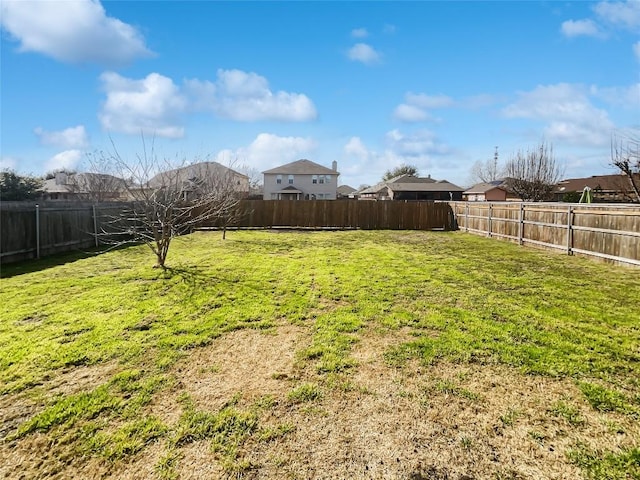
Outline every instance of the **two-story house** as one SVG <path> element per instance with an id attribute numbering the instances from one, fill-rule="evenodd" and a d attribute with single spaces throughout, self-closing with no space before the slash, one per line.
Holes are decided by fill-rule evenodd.
<path id="1" fill-rule="evenodd" d="M 337 196 L 337 185 L 339 172 L 337 172 L 337 162 L 333 161 L 331 169 L 306 159 L 302 159 L 263 172 L 264 179 L 263 200 L 335 200 Z"/>

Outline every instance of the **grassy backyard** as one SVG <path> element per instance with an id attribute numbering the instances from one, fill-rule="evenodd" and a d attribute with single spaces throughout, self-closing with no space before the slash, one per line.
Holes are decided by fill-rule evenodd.
<path id="1" fill-rule="evenodd" d="M 168 257 L 169 273 L 150 268 L 154 260 L 146 246 L 132 247 L 94 256 L 68 256 L 2 268 L 0 283 L 0 478 L 307 478 L 497 479 L 640 479 L 640 269 L 618 267 L 460 233 L 385 231 L 317 232 L 253 232 L 230 232 L 224 242 L 217 233 L 199 233 L 176 240 Z"/>

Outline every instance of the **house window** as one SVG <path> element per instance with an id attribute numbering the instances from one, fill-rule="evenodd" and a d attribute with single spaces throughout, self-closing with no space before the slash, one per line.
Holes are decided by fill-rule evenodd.
<path id="1" fill-rule="evenodd" d="M 317 175 L 313 175 L 312 178 L 312 184 L 317 184 L 318 182 L 318 177 Z"/>
<path id="2" fill-rule="evenodd" d="M 325 176 L 326 182 L 326 183 L 330 183 L 331 181 L 331 175 L 327 175 Z"/>
<path id="3" fill-rule="evenodd" d="M 290 185 L 294 183 L 294 176 L 292 175 L 288 175 L 288 182 Z"/>
<path id="4" fill-rule="evenodd" d="M 319 178 L 319 182 L 320 184 L 324 184 L 325 177 L 322 175 L 320 175 Z"/>
<path id="5" fill-rule="evenodd" d="M 282 182 L 282 175 L 277 175 L 276 180 L 276 184 L 281 184 Z"/>

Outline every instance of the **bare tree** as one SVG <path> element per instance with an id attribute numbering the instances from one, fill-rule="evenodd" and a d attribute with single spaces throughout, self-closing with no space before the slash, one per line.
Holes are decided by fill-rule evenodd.
<path id="1" fill-rule="evenodd" d="M 550 199 L 555 186 L 561 179 L 563 171 L 555 158 L 552 145 L 543 141 L 534 149 L 530 149 L 525 152 L 519 151 L 505 164 L 505 174 L 507 178 L 507 187 L 516 194 L 524 201 L 542 201 Z"/>
<path id="2" fill-rule="evenodd" d="M 127 206 L 115 214 L 107 215 L 102 234 L 113 246 L 131 242 L 146 244 L 154 253 L 156 260 L 155 268 L 167 268 L 165 264 L 172 240 L 176 237 L 192 232 L 194 228 L 205 225 L 222 227 L 224 239 L 227 227 L 238 221 L 242 215 L 241 202 L 248 192 L 248 177 L 216 162 L 182 163 L 176 168 L 176 162 L 158 159 L 153 148 L 148 153 L 143 138 L 143 153 L 132 162 L 125 161 L 114 146 L 112 154 L 101 152 L 93 156 L 93 164 L 101 166 L 116 178 L 127 179 L 123 184 L 128 199 Z"/>
<path id="3" fill-rule="evenodd" d="M 475 184 L 480 182 L 489 183 L 498 180 L 504 176 L 503 168 L 499 166 L 498 159 L 498 151 L 496 146 L 496 148 L 493 159 L 488 159 L 484 162 L 480 160 L 476 161 L 472 167 L 470 172 L 471 182 Z"/>
<path id="4" fill-rule="evenodd" d="M 121 201 L 127 199 L 127 189 L 126 180 L 110 174 L 96 171 L 87 171 L 89 172 L 76 173 L 67 177 L 67 186 L 71 192 L 75 193 L 78 199 L 89 201 L 96 203 L 102 203 L 112 201 Z"/>
<path id="5" fill-rule="evenodd" d="M 631 131 L 620 133 L 616 133 L 612 136 L 611 147 L 611 159 L 612 165 L 619 169 L 627 178 L 634 197 L 634 201 L 640 202 L 640 130 L 629 130 Z"/>

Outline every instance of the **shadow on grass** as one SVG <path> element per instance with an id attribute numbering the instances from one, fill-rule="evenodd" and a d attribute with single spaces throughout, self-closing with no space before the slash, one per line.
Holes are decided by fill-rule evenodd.
<path id="1" fill-rule="evenodd" d="M 19 275 L 41 271 L 49 268 L 66 264 L 92 257 L 115 250 L 124 249 L 134 245 L 124 245 L 107 249 L 103 248 L 99 248 L 86 249 L 52 255 L 39 259 L 33 259 L 7 264 L 0 264 L 0 278 L 10 278 Z"/>

